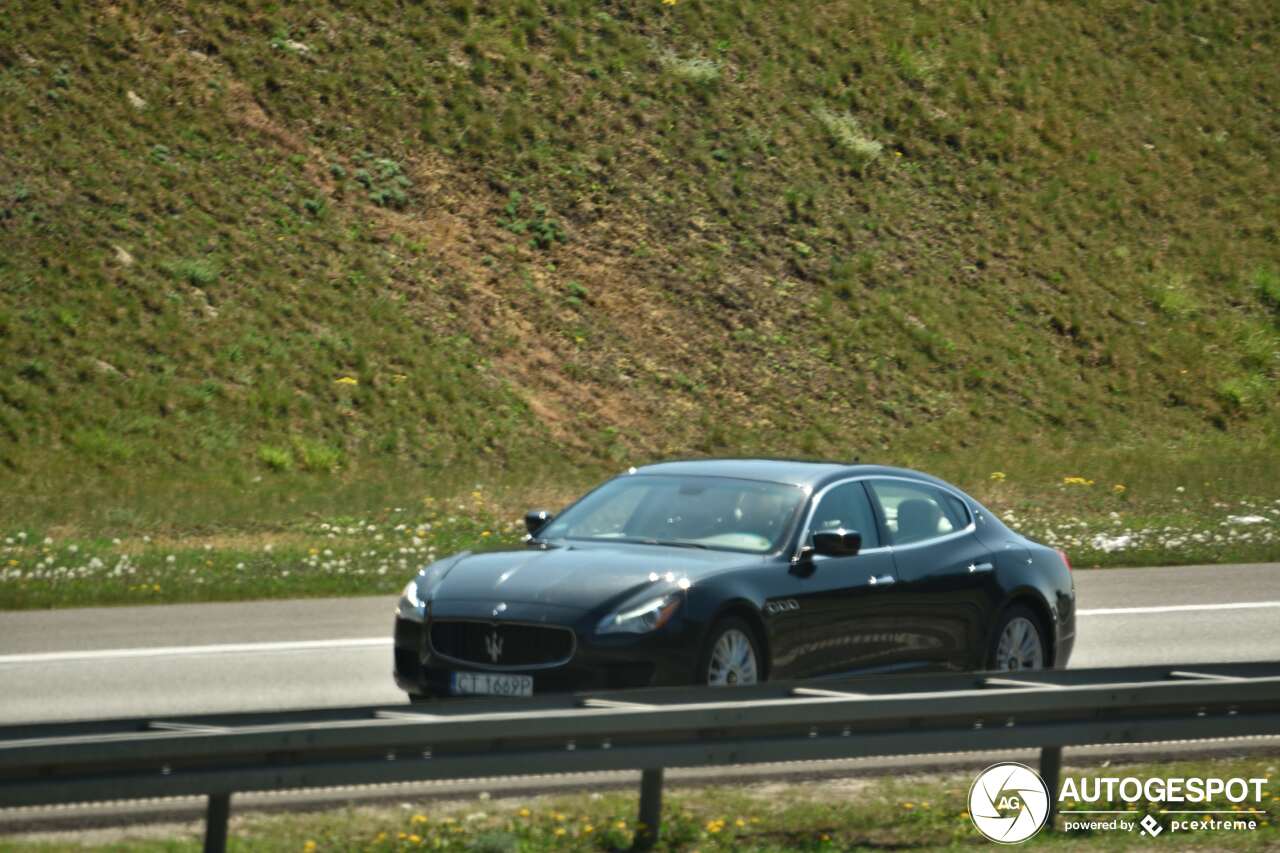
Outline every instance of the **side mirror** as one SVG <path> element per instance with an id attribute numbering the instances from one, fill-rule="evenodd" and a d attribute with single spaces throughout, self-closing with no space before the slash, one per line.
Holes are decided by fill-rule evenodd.
<path id="1" fill-rule="evenodd" d="M 530 536 L 535 536 L 539 530 L 551 521 L 554 517 L 551 513 L 545 510 L 529 510 L 524 517 L 524 521 L 527 531 Z"/>
<path id="2" fill-rule="evenodd" d="M 835 530 L 828 530 L 813 532 L 813 548 L 815 554 L 833 557 L 848 557 L 857 555 L 860 550 L 862 542 L 861 534 L 856 531 L 851 531 L 842 528 Z"/>

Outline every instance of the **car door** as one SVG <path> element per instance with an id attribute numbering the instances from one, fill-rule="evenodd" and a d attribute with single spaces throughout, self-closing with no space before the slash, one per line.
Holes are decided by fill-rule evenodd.
<path id="1" fill-rule="evenodd" d="M 813 510 L 802 541 L 810 545 L 813 531 L 842 529 L 858 531 L 862 536 L 862 547 L 857 555 L 840 557 L 813 555 L 800 561 L 792 570 L 801 626 L 800 641 L 791 651 L 791 672 L 797 677 L 810 677 L 862 670 L 892 668 L 902 663 L 902 636 L 891 615 L 896 579 L 892 552 L 881 544 L 881 532 L 865 489 L 859 480 L 839 482 L 818 493 L 813 500 Z"/>
<path id="2" fill-rule="evenodd" d="M 922 481 L 893 478 L 872 478 L 866 484 L 885 527 L 898 581 L 895 615 L 907 637 L 908 657 L 935 668 L 970 669 L 981 659 L 993 603 L 1000 597 L 995 582 L 996 555 L 976 537 L 969 507 L 957 494 Z"/>

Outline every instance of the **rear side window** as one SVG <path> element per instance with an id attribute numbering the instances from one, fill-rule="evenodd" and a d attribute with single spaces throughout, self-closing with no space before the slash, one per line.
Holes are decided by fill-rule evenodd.
<path id="1" fill-rule="evenodd" d="M 875 480 L 869 482 L 870 489 L 881 510 L 893 545 L 903 545 L 926 541 L 963 529 L 969 525 L 969 513 L 963 502 L 949 493 L 926 484 L 892 480 Z"/>
<path id="2" fill-rule="evenodd" d="M 877 527 L 866 492 L 861 482 L 857 481 L 838 485 L 830 489 L 820 500 L 815 510 L 810 527 L 811 531 L 844 529 L 861 533 L 863 549 L 880 546 Z"/>

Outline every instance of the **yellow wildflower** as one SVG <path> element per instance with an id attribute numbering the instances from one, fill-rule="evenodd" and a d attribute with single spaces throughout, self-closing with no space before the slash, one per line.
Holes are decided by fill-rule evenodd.
<path id="1" fill-rule="evenodd" d="M 563 827 L 556 827 L 553 834 L 557 837 L 561 837 L 566 835 L 567 830 Z"/>
<path id="2" fill-rule="evenodd" d="M 594 826 L 591 824 L 586 824 L 582 829 L 583 834 L 590 834 L 594 832 Z"/>
<path id="3" fill-rule="evenodd" d="M 525 817 L 525 818 L 529 817 L 531 813 L 528 808 L 521 808 L 518 813 L 520 817 Z"/>
<path id="4" fill-rule="evenodd" d="M 738 828 L 743 828 L 746 826 L 746 822 L 743 819 L 739 818 L 735 820 L 735 826 Z"/>
<path id="5" fill-rule="evenodd" d="M 412 843 L 417 844 L 421 843 L 421 837 L 416 834 L 410 834 L 407 840 Z"/>
<path id="6" fill-rule="evenodd" d="M 627 824 L 625 820 L 618 820 L 615 825 L 617 829 L 621 830 L 625 830 L 627 828 Z"/>
<path id="7" fill-rule="evenodd" d="M 994 481 L 1003 481 L 1007 478 L 1005 472 L 1001 471 L 995 471 L 991 473 L 989 478 Z"/>
<path id="8" fill-rule="evenodd" d="M 662 0 L 663 5 L 673 6 L 677 4 L 679 0 Z"/>
<path id="9" fill-rule="evenodd" d="M 1113 485 L 1112 491 L 1117 494 L 1123 494 L 1126 490 L 1126 485 L 1118 483 Z"/>
<path id="10" fill-rule="evenodd" d="M 411 819 L 412 823 L 417 824 L 425 823 L 429 820 L 425 815 L 421 814 L 416 814 Z"/>
<path id="11" fill-rule="evenodd" d="M 308 840 L 304 843 L 303 848 L 304 853 L 313 853 L 317 848 L 317 843 L 313 840 Z"/>
<path id="12" fill-rule="evenodd" d="M 354 377 L 348 376 L 343 376 L 334 381 L 338 384 L 350 386 L 355 386 L 359 384 L 359 380 Z"/>

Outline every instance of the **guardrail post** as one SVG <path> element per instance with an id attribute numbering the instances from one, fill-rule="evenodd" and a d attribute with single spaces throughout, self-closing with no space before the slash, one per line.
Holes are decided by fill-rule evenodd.
<path id="1" fill-rule="evenodd" d="M 1049 795 L 1048 814 L 1046 821 L 1046 827 L 1049 831 L 1053 831 L 1058 808 L 1058 795 L 1062 763 L 1062 746 L 1042 748 L 1040 756 L 1040 774 L 1048 790 Z"/>
<path id="2" fill-rule="evenodd" d="M 227 842 L 229 817 L 230 793 L 211 793 L 208 797 L 204 849 L 205 853 L 225 853 Z"/>
<path id="3" fill-rule="evenodd" d="M 637 851 L 650 850 L 656 843 L 660 833 L 662 794 L 664 772 L 662 768 L 642 770 L 639 816 L 639 825 L 633 843 L 632 850 Z"/>

